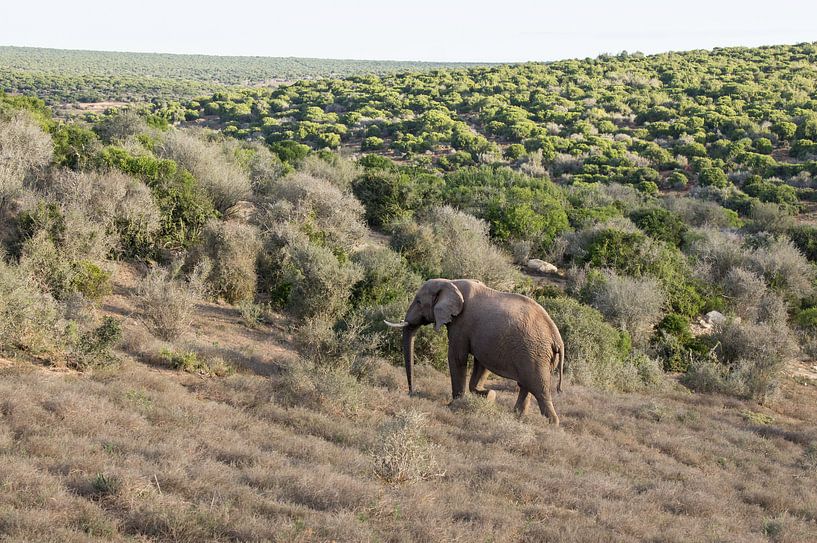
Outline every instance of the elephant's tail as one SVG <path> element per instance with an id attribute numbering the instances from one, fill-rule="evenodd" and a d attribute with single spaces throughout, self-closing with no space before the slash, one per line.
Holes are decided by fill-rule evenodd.
<path id="1" fill-rule="evenodd" d="M 557 392 L 561 393 L 562 389 L 562 385 L 564 364 L 564 345 L 560 344 L 557 351 L 556 355 L 559 357 L 557 362 L 559 370 L 559 379 L 557 387 Z"/>

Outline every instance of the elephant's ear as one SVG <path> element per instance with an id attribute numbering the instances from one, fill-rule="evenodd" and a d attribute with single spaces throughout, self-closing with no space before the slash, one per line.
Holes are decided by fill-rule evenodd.
<path id="1" fill-rule="evenodd" d="M 459 289 L 451 282 L 445 282 L 436 298 L 433 309 L 435 320 L 435 330 L 439 331 L 442 326 L 450 322 L 453 318 L 461 312 L 464 304 L 464 299 Z"/>

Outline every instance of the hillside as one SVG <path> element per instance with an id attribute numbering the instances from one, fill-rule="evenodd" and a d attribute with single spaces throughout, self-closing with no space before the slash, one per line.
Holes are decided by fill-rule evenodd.
<path id="1" fill-rule="evenodd" d="M 141 541 L 450 541 L 467 538 L 508 541 L 815 541 L 817 436 L 812 422 L 817 414 L 817 380 L 785 380 L 780 398 L 767 408 L 722 396 L 692 394 L 674 386 L 664 392 L 620 394 L 571 385 L 556 399 L 563 421 L 562 429 L 549 428 L 536 413 L 517 421 L 510 413 L 516 392 L 503 380 L 489 382 L 499 392 L 496 406 L 474 398 L 449 409 L 448 376 L 425 366 L 418 375 L 419 397 L 407 397 L 400 369 L 380 362 L 361 382 L 304 371 L 291 351 L 277 348 L 288 343 L 278 328 L 284 320 L 249 330 L 236 310 L 224 305 L 199 305 L 188 345 L 225 356 L 237 373 L 217 379 L 171 370 L 165 363 L 143 358 L 151 342 L 131 297 L 140 271 L 124 267 L 115 273 L 114 295 L 101 301 L 101 311 L 124 318 L 125 345 L 120 366 L 86 375 L 21 362 L 0 364 L 0 486 L 0 532 L 13 541 Z M 398 485 L 378 476 L 384 440 L 396 436 L 413 446 L 388 461 L 420 476 Z"/>
<path id="2" fill-rule="evenodd" d="M 455 541 L 817 541 L 817 228 L 814 224 L 817 124 L 815 45 L 605 57 L 576 61 L 308 80 L 269 89 L 229 89 L 196 100 L 106 109 L 66 119 L 32 92 L 0 95 L 0 456 L 0 541 Z M 513 415 L 517 383 L 489 375 L 495 403 L 469 393 L 452 403 L 446 334 L 426 325 L 416 334 L 416 393 L 409 397 L 400 335 L 383 323 L 401 320 L 426 279 L 466 277 L 532 298 L 551 315 L 565 343 L 565 391 L 555 397 L 560 428 L 535 412 Z"/>
<path id="3" fill-rule="evenodd" d="M 105 101 L 134 102 L 150 101 L 156 99 L 185 98 L 231 86 L 267 86 L 289 81 L 322 77 L 344 77 L 354 75 L 375 74 L 457 67 L 467 64 L 447 63 L 322 59 L 286 57 L 249 57 L 92 51 L 0 46 L 0 88 L 6 92 L 30 94 L 43 99 L 50 104 Z"/>

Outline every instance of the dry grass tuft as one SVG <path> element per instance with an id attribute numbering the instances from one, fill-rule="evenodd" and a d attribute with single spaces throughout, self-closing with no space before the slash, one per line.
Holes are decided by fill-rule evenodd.
<path id="1" fill-rule="evenodd" d="M 386 482 L 400 483 L 444 476 L 435 457 L 435 446 L 428 442 L 424 430 L 426 414 L 412 410 L 399 412 L 393 419 L 385 423 L 380 429 L 376 447 L 372 452 L 375 473 Z"/>
<path id="2" fill-rule="evenodd" d="M 166 340 L 177 339 L 188 329 L 192 320 L 195 305 L 200 298 L 203 290 L 199 279 L 195 278 L 188 282 L 178 279 L 178 270 L 172 270 L 157 268 L 150 271 L 138 286 L 137 298 L 142 312 L 142 321 L 145 325 L 156 337 Z"/>

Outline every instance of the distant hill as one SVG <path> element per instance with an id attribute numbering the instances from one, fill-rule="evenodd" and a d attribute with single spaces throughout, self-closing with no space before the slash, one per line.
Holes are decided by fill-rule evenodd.
<path id="1" fill-rule="evenodd" d="M 249 86 L 274 84 L 279 82 L 322 77 L 341 77 L 470 66 L 475 64 L 392 61 L 347 60 L 283 57 L 221 56 L 91 51 L 7 46 L 0 46 L 0 89 L 14 93 L 35 94 L 50 103 L 77 101 L 88 102 L 108 100 L 125 101 L 139 101 L 156 97 L 171 98 L 191 96 L 226 86 L 244 85 Z"/>

